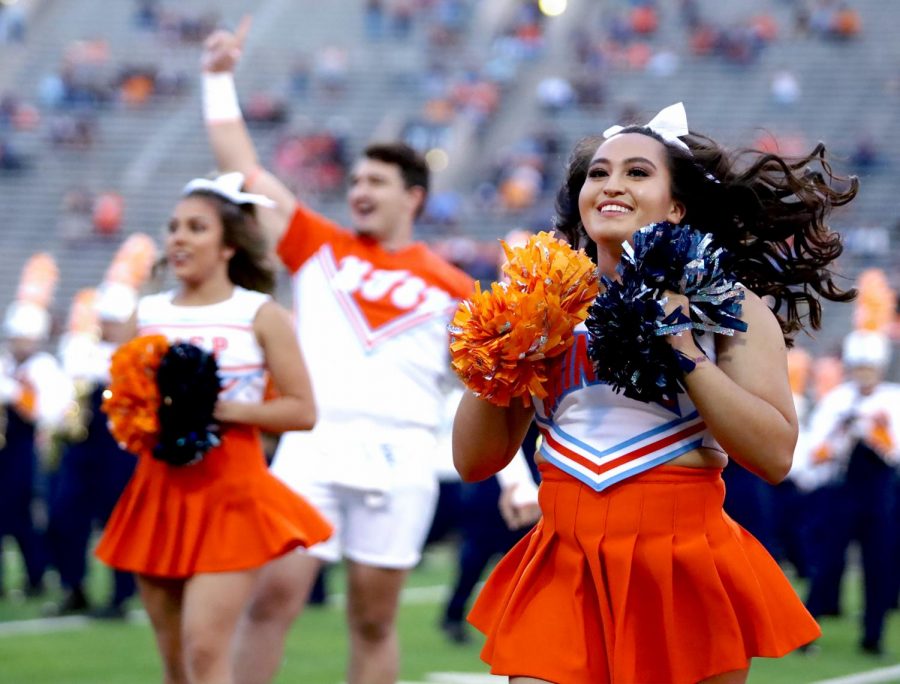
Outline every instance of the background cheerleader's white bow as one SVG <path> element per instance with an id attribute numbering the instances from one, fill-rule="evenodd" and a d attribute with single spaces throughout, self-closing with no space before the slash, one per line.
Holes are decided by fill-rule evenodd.
<path id="1" fill-rule="evenodd" d="M 660 135 L 663 139 L 690 153 L 689 147 L 678 137 L 689 133 L 685 109 L 682 102 L 678 102 L 663 109 L 647 123 L 645 127 Z M 604 138 L 609 138 L 621 132 L 625 127 L 621 125 L 615 125 L 606 129 L 603 133 Z"/>
<path id="2" fill-rule="evenodd" d="M 214 179 L 198 178 L 190 181 L 182 190 L 183 196 L 199 190 L 203 190 L 214 193 L 239 205 L 250 204 L 272 208 L 277 206 L 273 200 L 263 195 L 243 192 L 244 175 L 239 172 L 230 172 L 219 176 Z"/>

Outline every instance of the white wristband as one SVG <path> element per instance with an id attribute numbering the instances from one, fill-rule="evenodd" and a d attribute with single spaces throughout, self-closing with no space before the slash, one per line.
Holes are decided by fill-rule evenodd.
<path id="1" fill-rule="evenodd" d="M 230 72 L 205 72 L 202 77 L 203 113 L 206 123 L 212 123 L 232 121 L 240 121 L 242 117 L 233 76 Z"/>

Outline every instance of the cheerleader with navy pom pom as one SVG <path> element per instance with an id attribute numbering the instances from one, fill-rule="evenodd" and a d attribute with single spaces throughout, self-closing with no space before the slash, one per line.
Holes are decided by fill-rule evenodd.
<path id="1" fill-rule="evenodd" d="M 595 259 L 602 288 L 585 321 L 575 327 L 570 348 L 550 365 L 541 398 L 504 407 L 488 401 L 489 393 L 469 391 L 461 402 L 454 425 L 454 461 L 464 480 L 479 480 L 497 471 L 514 455 L 533 416 L 541 429 L 541 522 L 497 566 L 470 614 L 470 621 L 488 636 L 482 658 L 514 684 L 603 682 L 744 683 L 753 656 L 779 657 L 817 638 L 821 632 L 774 561 L 757 541 L 724 513 L 722 470 L 730 459 L 769 482 L 780 482 L 789 471 L 798 429 L 786 367 L 786 349 L 806 314 L 813 328 L 820 324 L 820 297 L 841 301 L 854 296 L 837 288 L 827 267 L 841 252 L 840 238 L 824 222 L 832 208 L 849 202 L 857 193 L 857 181 L 833 177 L 821 146 L 794 162 L 766 152 L 730 155 L 711 139 L 689 133 L 682 104 L 663 109 L 648 125 L 612 128 L 575 148 L 558 201 L 557 230 Z"/>
<path id="2" fill-rule="evenodd" d="M 263 565 L 297 548 L 325 541 L 331 534 L 331 525 L 307 502 L 269 474 L 258 431 L 308 430 L 315 422 L 316 410 L 308 374 L 286 312 L 267 294 L 275 283 L 255 221 L 254 206 L 269 204 L 267 198 L 242 192 L 242 174 L 227 174 L 214 180 L 198 179 L 188 184 L 170 219 L 165 240 L 166 263 L 179 283 L 174 290 L 141 298 L 134 323 L 137 336 L 113 354 L 110 389 L 104 402 L 112 434 L 139 458 L 136 470 L 109 520 L 96 552 L 108 565 L 137 574 L 141 598 L 149 616 L 163 663 L 165 682 L 232 682 L 232 645 L 235 628 Z M 267 375 L 271 375 L 278 397 L 265 398 Z"/>

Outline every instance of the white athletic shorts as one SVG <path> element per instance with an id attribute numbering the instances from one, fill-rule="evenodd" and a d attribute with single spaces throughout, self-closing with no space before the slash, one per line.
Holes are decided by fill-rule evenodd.
<path id="1" fill-rule="evenodd" d="M 327 562 L 337 562 L 342 557 L 371 566 L 401 569 L 412 568 L 418 563 L 437 503 L 438 487 L 434 466 L 435 439 L 428 435 L 418 438 L 404 436 L 403 444 L 365 443 L 351 442 L 342 437 L 326 439 L 317 429 L 317 433 L 287 433 L 282 436 L 271 466 L 273 474 L 310 502 L 334 526 L 334 533 L 330 539 L 301 551 Z M 346 430 L 347 434 L 358 435 L 356 430 Z"/>

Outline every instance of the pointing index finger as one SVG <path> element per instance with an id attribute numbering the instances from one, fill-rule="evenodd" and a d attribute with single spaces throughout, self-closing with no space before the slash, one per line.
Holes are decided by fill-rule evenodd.
<path id="1" fill-rule="evenodd" d="M 239 49 L 242 48 L 252 24 L 252 16 L 248 14 L 243 16 L 238 25 L 235 31 L 235 36 L 236 44 Z"/>

